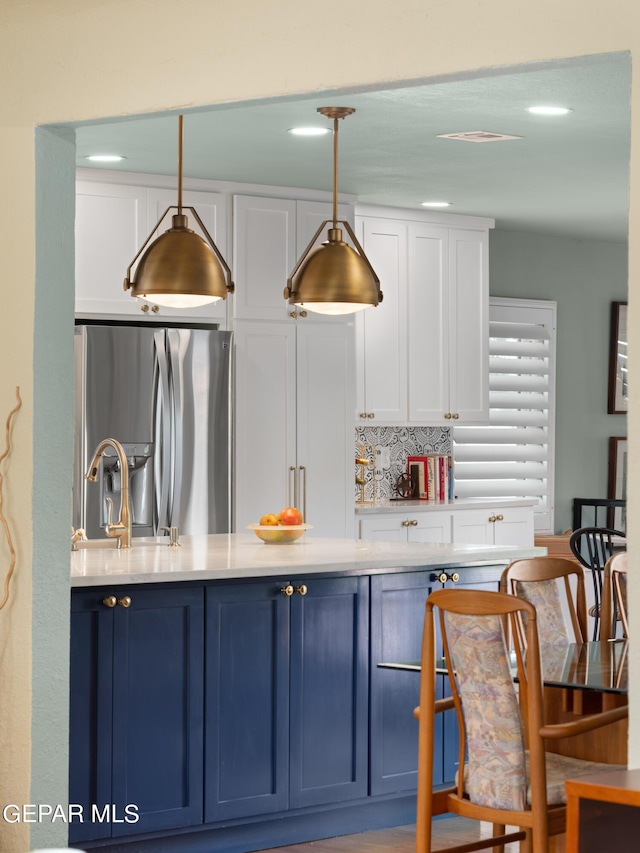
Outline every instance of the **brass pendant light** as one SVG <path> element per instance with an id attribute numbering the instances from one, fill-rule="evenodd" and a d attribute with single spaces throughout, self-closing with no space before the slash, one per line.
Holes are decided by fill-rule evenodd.
<path id="1" fill-rule="evenodd" d="M 124 291 L 131 290 L 131 295 L 166 307 L 183 308 L 198 307 L 224 298 L 235 290 L 230 269 L 194 208 L 182 206 L 183 115 L 179 115 L 178 165 L 178 204 L 167 208 L 129 266 L 124 281 Z M 168 212 L 174 208 L 178 212 L 172 216 L 172 227 L 149 244 L 156 230 Z M 204 239 L 188 227 L 188 220 L 183 210 L 190 210 L 204 235 Z M 137 261 L 137 266 L 132 279 L 132 269 Z"/>
<path id="2" fill-rule="evenodd" d="M 337 218 L 338 200 L 337 170 L 338 166 L 338 121 L 355 112 L 355 108 L 343 107 L 321 107 L 316 111 L 333 120 L 333 218 L 322 223 L 289 276 L 283 297 L 292 305 L 302 306 L 313 312 L 334 315 L 353 313 L 370 306 L 376 306 L 382 301 L 383 295 L 380 289 L 380 282 L 348 222 Z M 312 250 L 321 232 L 329 223 L 328 240 Z M 339 225 L 344 226 L 355 248 L 343 241 L 343 232 Z"/>

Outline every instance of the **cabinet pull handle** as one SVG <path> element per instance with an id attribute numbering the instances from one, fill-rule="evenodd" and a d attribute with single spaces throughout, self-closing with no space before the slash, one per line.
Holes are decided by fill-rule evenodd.
<path id="1" fill-rule="evenodd" d="M 496 516 L 490 516 L 488 519 L 489 522 L 491 523 L 495 523 L 497 519 Z"/>
<path id="2" fill-rule="evenodd" d="M 412 519 L 410 522 L 410 526 L 417 526 L 418 524 L 418 520 L 416 519 Z"/>
<path id="3" fill-rule="evenodd" d="M 504 520 L 504 516 L 502 514 L 498 514 L 496 517 L 497 522 L 498 521 L 500 521 Z"/>
<path id="4" fill-rule="evenodd" d="M 307 471 L 305 466 L 298 466 L 302 476 L 302 503 L 301 510 L 303 518 L 303 522 L 306 522 L 307 504 Z M 297 503 L 293 505 L 297 507 Z"/>
<path id="5" fill-rule="evenodd" d="M 113 608 L 117 605 L 117 600 L 115 596 L 111 595 L 102 600 L 103 605 L 109 608 Z"/>
<path id="6" fill-rule="evenodd" d="M 125 596 L 117 600 L 118 605 L 119 605 L 125 608 L 129 608 L 132 604 L 132 600 L 129 596 Z"/>
<path id="7" fill-rule="evenodd" d="M 457 572 L 451 573 L 453 574 L 448 574 L 444 571 L 438 573 L 431 573 L 431 581 L 437 581 L 443 584 L 449 581 L 453 583 L 457 583 L 460 578 Z"/>
<path id="8" fill-rule="evenodd" d="M 289 469 L 290 474 L 289 477 L 288 504 L 291 506 L 297 507 L 297 489 L 296 466 L 290 466 Z M 293 482 L 293 490 L 292 487 L 292 480 Z"/>
<path id="9" fill-rule="evenodd" d="M 291 597 L 294 593 L 294 587 L 290 583 L 285 586 L 281 588 L 280 592 L 284 595 L 288 597 Z"/>
<path id="10" fill-rule="evenodd" d="M 305 596 L 308 592 L 308 588 L 305 584 L 301 584 L 295 588 L 295 592 L 301 596 Z"/>
<path id="11" fill-rule="evenodd" d="M 448 412 L 444 414 L 444 418 L 446 419 L 450 419 L 452 418 L 452 414 Z"/>

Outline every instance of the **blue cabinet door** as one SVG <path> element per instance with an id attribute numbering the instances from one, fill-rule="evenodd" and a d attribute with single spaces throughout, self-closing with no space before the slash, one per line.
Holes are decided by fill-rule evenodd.
<path id="1" fill-rule="evenodd" d="M 367 795 L 368 762 L 368 634 L 369 578 L 363 577 L 322 579 L 308 578 L 308 591 L 305 595 L 293 594 L 291 602 L 290 753 L 290 808 L 338 802 Z"/>
<path id="2" fill-rule="evenodd" d="M 71 598 L 70 675 L 70 731 L 69 802 L 81 806 L 83 821 L 74 818 L 69 827 L 69 841 L 75 843 L 111 836 L 111 824 L 91 821 L 92 806 L 111 803 L 111 761 L 112 729 L 111 720 L 113 677 L 112 655 L 113 631 L 113 612 L 101 602 L 105 596 L 93 591 L 74 591 Z"/>
<path id="3" fill-rule="evenodd" d="M 206 625 L 205 823 L 282 811 L 288 808 L 289 728 L 289 648 L 290 608 L 289 599 L 281 591 L 283 583 L 277 581 L 209 586 L 206 591 L 207 620 Z"/>
<path id="4" fill-rule="evenodd" d="M 416 790 L 417 784 L 418 723 L 413 716 L 413 710 L 419 703 L 420 674 L 416 672 L 392 670 L 377 667 L 378 662 L 400 662 L 420 659 L 425 603 L 434 585 L 430 571 L 375 576 L 371 578 L 371 768 L 370 792 L 374 795 Z M 442 761 L 442 720 L 440 714 L 437 723 L 433 784 L 441 784 L 443 780 Z M 442 696 L 442 679 L 438 679 L 437 696 Z"/>
<path id="5" fill-rule="evenodd" d="M 72 596 L 71 679 L 71 743 L 70 800 L 84 805 L 85 823 L 69 827 L 71 842 L 110 836 L 123 836 L 202 823 L 203 681 L 203 591 L 202 587 L 152 589 L 137 587 L 75 592 Z M 102 601 L 111 594 L 122 602 L 128 595 L 131 605 L 108 607 Z"/>

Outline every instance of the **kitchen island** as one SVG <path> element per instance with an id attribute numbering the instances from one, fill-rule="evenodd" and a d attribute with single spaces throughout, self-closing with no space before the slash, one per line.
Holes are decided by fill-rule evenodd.
<path id="1" fill-rule="evenodd" d="M 381 660 L 418 658 L 425 600 L 432 589 L 453 585 L 495 589 L 503 566 L 514 559 L 543 554 L 545 549 L 324 539 L 309 534 L 291 545 L 264 544 L 251 533 L 182 538 L 179 548 L 168 545 L 168 540 L 135 540 L 132 549 L 88 548 L 71 554 L 71 732 L 70 801 L 80 806 L 84 820 L 70 823 L 71 846 L 122 852 L 249 851 L 415 820 L 417 725 L 412 715 L 418 696 L 418 677 L 376 667 Z M 441 782 L 453 778 L 456 747 L 445 725 L 439 747 Z"/>

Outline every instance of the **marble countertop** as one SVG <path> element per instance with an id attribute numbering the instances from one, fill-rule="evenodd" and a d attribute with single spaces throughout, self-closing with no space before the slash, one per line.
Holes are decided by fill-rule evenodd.
<path id="1" fill-rule="evenodd" d="M 179 547 L 169 547 L 167 538 L 149 539 L 134 539 L 131 549 L 99 548 L 82 549 L 71 553 L 71 586 L 76 587 L 167 582 L 290 577 L 331 572 L 367 574 L 397 568 L 483 566 L 546 554 L 546 548 L 529 548 L 444 544 L 396 543 L 350 539 L 325 539 L 306 536 L 296 542 L 285 545 L 263 543 L 255 535 L 242 533 L 201 536 L 182 536 Z"/>
<path id="2" fill-rule="evenodd" d="M 360 504 L 356 502 L 355 509 L 357 515 L 367 514 L 406 513 L 410 511 L 446 511 L 499 508 L 526 507 L 534 506 L 536 502 L 530 499 L 513 499 L 509 498 L 483 499 L 467 498 L 469 499 L 458 499 L 446 502 L 419 500 L 381 500 L 371 503 Z"/>

